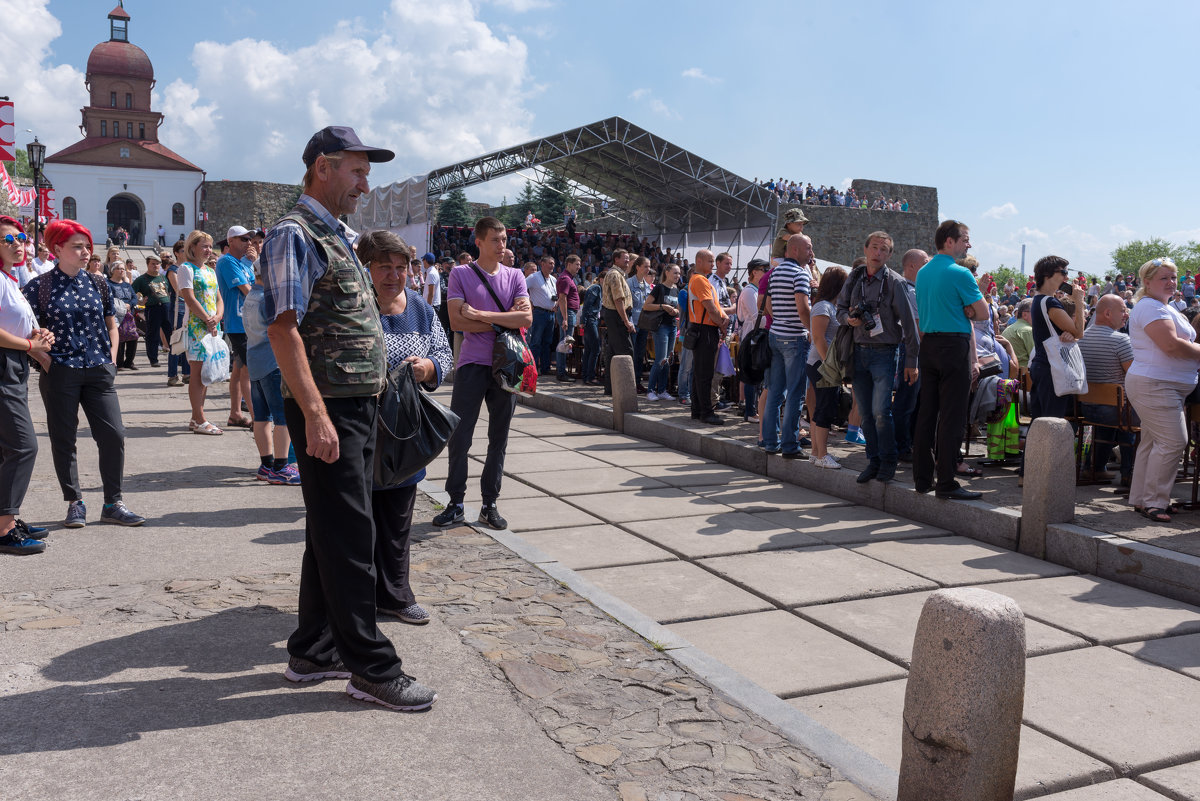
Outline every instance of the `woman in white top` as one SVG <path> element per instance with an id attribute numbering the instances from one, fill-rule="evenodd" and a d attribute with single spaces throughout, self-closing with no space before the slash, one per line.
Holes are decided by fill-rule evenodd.
<path id="1" fill-rule="evenodd" d="M 769 266 L 768 262 L 762 259 L 753 259 L 747 264 L 748 280 L 739 294 L 737 304 L 737 315 L 740 322 L 738 333 L 739 347 L 746 342 L 746 338 L 759 324 L 759 283 L 764 273 Z M 742 382 L 743 422 L 760 423 L 759 404 L 761 385 Z M 762 322 L 765 326 L 767 317 L 765 310 L 762 314 Z"/>
<path id="2" fill-rule="evenodd" d="M 1197 383 L 1197 371 L 1200 366 L 1200 345 L 1195 343 L 1196 333 L 1183 315 L 1168 303 L 1176 289 L 1177 270 L 1173 260 L 1164 257 L 1149 261 L 1140 268 L 1141 287 L 1135 296 L 1135 304 L 1129 320 L 1129 329 L 1134 358 L 1125 380 L 1125 387 L 1131 403 L 1141 419 L 1141 439 L 1135 458 L 1129 500 L 1136 511 L 1156 523 L 1169 523 L 1176 508 L 1170 503 L 1170 494 L 1180 460 L 1188 441 L 1184 407 L 1185 399 Z"/>
<path id="3" fill-rule="evenodd" d="M 27 401 L 27 389 L 30 353 L 47 353 L 54 341 L 52 333 L 38 327 L 34 313 L 19 287 L 18 263 L 25 261 L 25 234 L 20 223 L 12 217 L 2 216 L 0 220 L 0 340 L 0 552 L 19 555 L 41 553 L 46 547 L 17 516 L 31 479 L 37 454 L 37 440 Z"/>

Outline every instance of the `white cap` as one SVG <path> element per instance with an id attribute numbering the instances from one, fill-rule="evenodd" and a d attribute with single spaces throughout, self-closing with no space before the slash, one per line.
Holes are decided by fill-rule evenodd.
<path id="1" fill-rule="evenodd" d="M 227 230 L 226 240 L 227 240 L 251 234 L 252 232 L 244 227 L 239 225 L 234 225 Z"/>

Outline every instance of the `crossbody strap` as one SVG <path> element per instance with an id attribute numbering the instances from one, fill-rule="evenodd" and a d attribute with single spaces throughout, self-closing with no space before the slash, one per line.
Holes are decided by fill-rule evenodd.
<path id="1" fill-rule="evenodd" d="M 502 313 L 507 311 L 494 291 L 482 270 L 478 267 L 477 262 L 473 261 L 469 264 L 473 270 L 487 289 L 495 304 L 498 311 Z"/>

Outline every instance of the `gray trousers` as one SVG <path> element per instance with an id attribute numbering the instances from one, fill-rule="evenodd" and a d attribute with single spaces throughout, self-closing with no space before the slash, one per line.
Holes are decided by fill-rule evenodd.
<path id="1" fill-rule="evenodd" d="M 0 349 L 0 515 L 18 515 L 32 476 L 37 454 L 37 441 L 28 406 L 27 391 L 29 364 L 26 354 L 16 350 Z"/>
<path id="2" fill-rule="evenodd" d="M 47 426 L 56 474 L 66 501 L 82 500 L 77 467 L 77 448 L 78 410 L 82 407 L 99 453 L 99 465 L 105 504 L 115 503 L 123 498 L 121 489 L 124 457 L 124 431 L 115 384 L 116 366 L 112 363 L 89 368 L 73 368 L 54 363 L 48 373 L 41 374 L 39 388 L 47 414 Z"/>

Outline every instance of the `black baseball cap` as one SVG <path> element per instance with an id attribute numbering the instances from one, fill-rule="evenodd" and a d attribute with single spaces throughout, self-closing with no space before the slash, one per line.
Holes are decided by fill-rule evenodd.
<path id="1" fill-rule="evenodd" d="M 364 152 L 371 163 L 388 162 L 395 158 L 395 153 L 387 149 L 364 145 L 352 128 L 343 126 L 327 126 L 313 135 L 304 149 L 302 158 L 306 167 L 310 167 L 319 155 L 328 154 L 344 151 Z"/>

